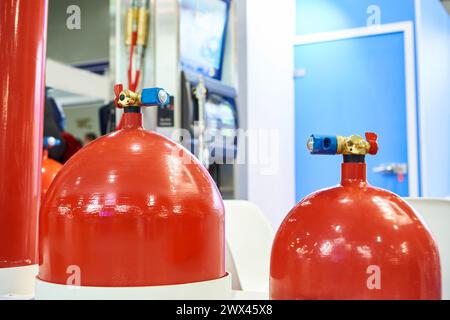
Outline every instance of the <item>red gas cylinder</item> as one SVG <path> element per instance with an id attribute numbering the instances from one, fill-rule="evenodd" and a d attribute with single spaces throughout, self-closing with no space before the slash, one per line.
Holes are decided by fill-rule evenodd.
<path id="1" fill-rule="evenodd" d="M 1 42 L 0 59 L 0 227 L 0 295 L 11 293 L 20 294 L 30 294 L 33 290 L 34 279 L 37 269 L 37 224 L 40 194 L 40 167 L 41 163 L 44 96 L 47 5 L 47 0 L 24 1 L 20 0 L 0 0 L 0 38 Z"/>
<path id="2" fill-rule="evenodd" d="M 194 156 L 181 146 L 159 134 L 142 129 L 142 115 L 139 106 L 160 104 L 168 101 L 168 95 L 161 89 L 144 89 L 139 95 L 126 90 L 117 92 L 118 102 L 125 109 L 122 128 L 96 140 L 77 152 L 63 167 L 52 184 L 43 203 L 40 216 L 39 257 L 40 261 L 37 292 L 38 298 L 47 298 L 41 284 L 67 284 L 85 287 L 133 287 L 162 286 L 193 283 L 215 280 L 225 277 L 224 207 L 221 196 L 211 177 Z"/>
<path id="3" fill-rule="evenodd" d="M 271 299 L 441 299 L 441 278 L 439 256 L 436 244 L 427 228 L 413 209 L 398 196 L 388 191 L 370 186 L 366 180 L 366 165 L 363 160 L 367 153 L 376 154 L 378 148 L 375 134 L 367 134 L 366 141 L 359 136 L 343 137 L 312 136 L 308 142 L 308 147 L 313 154 L 344 154 L 341 183 L 339 186 L 319 191 L 306 197 L 292 209 L 279 228 L 273 245 L 271 258 L 270 295 Z"/>
<path id="4" fill-rule="evenodd" d="M 62 164 L 48 157 L 48 149 L 52 147 L 60 144 L 59 140 L 52 137 L 44 137 L 44 148 L 42 161 L 42 165 L 41 174 L 42 172 L 41 181 L 41 204 L 46 193 L 57 174 L 62 167 Z"/>

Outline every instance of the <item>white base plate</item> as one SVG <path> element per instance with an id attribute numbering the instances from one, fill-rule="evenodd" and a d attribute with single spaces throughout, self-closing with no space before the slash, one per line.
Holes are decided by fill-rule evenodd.
<path id="1" fill-rule="evenodd" d="M 7 268 L 0 268 L 0 296 L 32 296 L 34 293 L 35 278 L 38 272 L 38 265 L 30 265 L 26 266 Z"/>
<path id="2" fill-rule="evenodd" d="M 231 287 L 232 279 L 230 273 L 221 278 L 213 280 L 179 285 L 138 287 L 98 287 L 72 286 L 57 284 L 46 282 L 36 278 L 36 287 L 35 298 L 38 300 L 228 300 L 232 298 L 232 291 Z"/>

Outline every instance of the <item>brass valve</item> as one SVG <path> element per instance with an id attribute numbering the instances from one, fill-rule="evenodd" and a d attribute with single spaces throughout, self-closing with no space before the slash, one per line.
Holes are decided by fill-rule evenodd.
<path id="1" fill-rule="evenodd" d="M 118 107 L 123 108 L 133 106 L 139 106 L 141 103 L 141 93 L 139 92 L 137 93 L 132 91 L 128 89 L 124 89 L 126 90 L 121 91 L 118 97 L 117 103 Z"/>
<path id="2" fill-rule="evenodd" d="M 368 154 L 371 147 L 370 143 L 362 137 L 358 135 L 352 135 L 348 137 L 337 136 L 338 144 L 337 154 L 350 155 L 364 155 Z"/>

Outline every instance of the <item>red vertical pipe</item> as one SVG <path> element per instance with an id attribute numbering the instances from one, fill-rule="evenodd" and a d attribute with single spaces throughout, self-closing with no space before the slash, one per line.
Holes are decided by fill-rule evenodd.
<path id="1" fill-rule="evenodd" d="M 42 129 L 44 94 L 44 81 L 46 42 L 47 0 L 0 0 L 0 7 L 0 122 L 0 268 L 25 266 L 37 263 L 37 219 L 40 195 L 40 172 L 42 145 Z"/>

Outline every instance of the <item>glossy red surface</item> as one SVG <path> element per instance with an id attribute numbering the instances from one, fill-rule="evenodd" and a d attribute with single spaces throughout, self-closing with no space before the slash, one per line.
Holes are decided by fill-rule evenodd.
<path id="1" fill-rule="evenodd" d="M 41 204 L 52 182 L 61 168 L 62 168 L 62 164 L 48 157 L 48 151 L 44 149 L 43 153 L 42 166 L 41 173 L 42 171 L 41 182 Z"/>
<path id="2" fill-rule="evenodd" d="M 270 298 L 275 299 L 441 299 L 441 280 L 439 256 L 436 244 L 429 232 L 412 208 L 400 198 L 391 192 L 369 186 L 366 181 L 366 165 L 362 163 L 343 163 L 342 168 L 342 180 L 340 186 L 316 192 L 302 200 L 287 216 L 278 231 L 272 249 L 270 285 Z"/>
<path id="3" fill-rule="evenodd" d="M 0 76 L 0 268 L 9 267 L 15 267 L 35 264 L 37 256 L 37 217 L 40 195 L 40 178 L 42 139 L 42 126 L 44 95 L 44 79 L 46 38 L 47 0 L 22 1 L 16 0 L 0 0 L 0 37 L 1 41 L 0 60 L 1 71 Z"/>
<path id="4" fill-rule="evenodd" d="M 50 187 L 41 210 L 40 221 L 40 259 L 39 278 L 44 281 L 63 284 L 67 283 L 71 270 L 79 270 L 80 284 L 84 286 L 145 286 L 179 284 L 216 279 L 225 276 L 224 208 L 222 198 L 211 177 L 195 158 L 184 148 L 157 133 L 146 131 L 139 126 L 143 119 L 140 113 L 125 113 L 122 129 L 100 138 L 83 148 L 66 163 Z"/>

